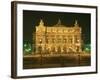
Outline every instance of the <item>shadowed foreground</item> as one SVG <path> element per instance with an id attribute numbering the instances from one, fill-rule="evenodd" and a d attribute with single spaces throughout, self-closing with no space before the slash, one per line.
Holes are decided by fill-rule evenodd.
<path id="1" fill-rule="evenodd" d="M 23 69 L 27 69 L 38 68 L 48 68 L 63 67 L 68 67 L 83 66 L 90 66 L 91 64 L 91 58 L 89 53 L 86 53 L 82 54 L 54 54 L 56 55 L 52 54 L 53 55 L 47 54 L 43 55 L 39 54 L 35 55 L 25 55 L 23 58 Z"/>

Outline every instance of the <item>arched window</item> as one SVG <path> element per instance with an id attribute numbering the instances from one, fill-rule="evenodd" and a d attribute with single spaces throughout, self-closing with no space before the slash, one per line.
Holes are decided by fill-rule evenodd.
<path id="1" fill-rule="evenodd" d="M 55 43 L 55 39 L 52 39 L 52 43 Z"/>
<path id="2" fill-rule="evenodd" d="M 72 40 L 72 36 L 68 36 L 68 43 L 72 43 L 73 39 Z"/>
<path id="3" fill-rule="evenodd" d="M 39 46 L 38 49 L 38 50 L 41 54 L 42 50 L 42 46 Z"/>
<path id="4" fill-rule="evenodd" d="M 61 47 L 59 46 L 57 51 L 58 51 L 59 54 L 61 51 Z"/>
<path id="5" fill-rule="evenodd" d="M 78 52 L 80 51 L 80 47 L 78 45 L 76 48 L 77 53 Z"/>
<path id="6" fill-rule="evenodd" d="M 80 40 L 79 39 L 78 35 L 75 35 L 75 40 L 74 38 L 75 42 L 74 40 L 75 43 L 79 43 Z"/>
<path id="7" fill-rule="evenodd" d="M 63 46 L 63 52 L 66 53 L 67 51 L 67 50 L 66 46 Z"/>
<path id="8" fill-rule="evenodd" d="M 63 40 L 65 44 L 67 41 L 66 39 Z"/>
<path id="9" fill-rule="evenodd" d="M 59 43 L 61 43 L 61 39 L 59 37 L 58 42 Z"/>
<path id="10" fill-rule="evenodd" d="M 52 52 L 55 52 L 55 47 L 52 46 L 51 49 Z"/>

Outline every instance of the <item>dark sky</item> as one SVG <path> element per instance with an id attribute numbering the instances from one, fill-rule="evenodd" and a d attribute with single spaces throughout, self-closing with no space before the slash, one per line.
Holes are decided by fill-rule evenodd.
<path id="1" fill-rule="evenodd" d="M 90 14 L 80 13 L 68 13 L 64 12 L 66 13 L 62 12 L 51 12 L 37 11 L 32 11 L 24 10 L 23 13 L 23 37 L 24 41 L 28 41 L 32 42 L 32 33 L 35 32 L 35 26 L 39 24 L 41 18 L 44 22 L 44 25 L 51 26 L 55 25 L 58 21 L 60 19 L 62 24 L 66 26 L 70 26 L 74 25 L 76 19 L 78 21 L 79 25 L 82 29 L 82 37 L 84 41 L 84 43 L 91 43 L 90 38 L 91 38 L 90 34 L 91 36 L 91 30 L 90 32 L 91 28 L 91 21 L 90 23 L 91 19 L 91 15 Z"/>

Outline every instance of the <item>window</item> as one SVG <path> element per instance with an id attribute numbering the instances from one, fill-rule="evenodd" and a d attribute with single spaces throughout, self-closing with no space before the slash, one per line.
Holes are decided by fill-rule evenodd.
<path id="1" fill-rule="evenodd" d="M 61 43 L 61 39 L 58 39 L 58 43 Z"/>
<path id="2" fill-rule="evenodd" d="M 72 38 L 69 38 L 69 43 L 72 43 Z"/>
<path id="3" fill-rule="evenodd" d="M 78 36 L 76 34 L 75 39 L 75 43 L 79 43 L 80 40 Z"/>
<path id="4" fill-rule="evenodd" d="M 63 40 L 65 44 L 67 41 L 66 39 Z"/>
<path id="5" fill-rule="evenodd" d="M 48 39 L 46 39 L 46 43 L 48 43 Z"/>
<path id="6" fill-rule="evenodd" d="M 52 39 L 52 43 L 55 43 L 55 39 Z"/>
<path id="7" fill-rule="evenodd" d="M 55 47 L 52 46 L 51 49 L 52 52 L 55 52 Z"/>
<path id="8" fill-rule="evenodd" d="M 68 43 L 72 43 L 73 40 L 71 36 L 68 36 Z"/>

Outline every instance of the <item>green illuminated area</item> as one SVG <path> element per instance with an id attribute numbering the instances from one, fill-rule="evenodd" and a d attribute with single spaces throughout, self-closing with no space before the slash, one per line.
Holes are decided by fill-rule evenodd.
<path id="1" fill-rule="evenodd" d="M 24 54 L 31 54 L 32 52 L 32 47 L 31 43 L 27 42 L 24 42 L 23 46 L 24 52 Z"/>
<path id="2" fill-rule="evenodd" d="M 90 54 L 91 50 L 91 44 L 85 44 L 84 46 L 84 50 L 85 52 L 89 52 Z"/>

